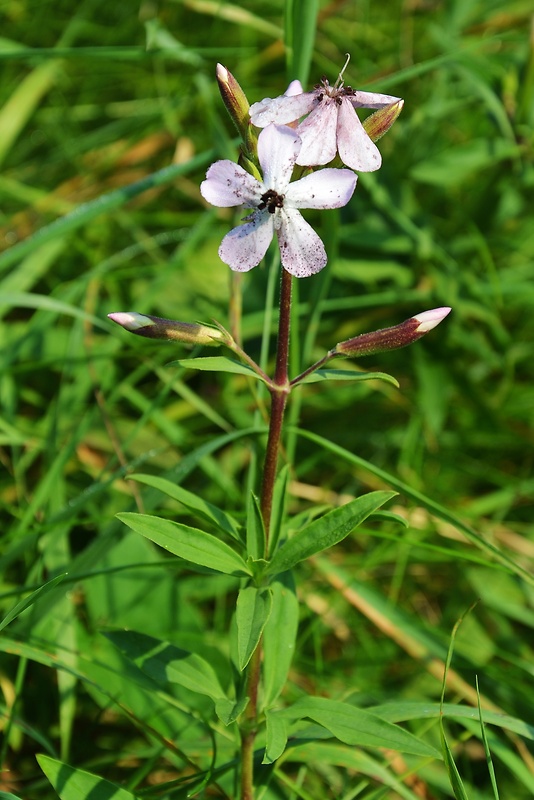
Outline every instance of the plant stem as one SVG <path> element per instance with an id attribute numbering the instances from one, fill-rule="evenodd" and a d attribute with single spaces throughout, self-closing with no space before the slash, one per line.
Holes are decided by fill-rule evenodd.
<path id="1" fill-rule="evenodd" d="M 280 296 L 280 308 L 276 365 L 274 379 L 268 384 L 271 395 L 271 411 L 261 490 L 261 510 L 265 531 L 265 556 L 268 557 L 270 522 L 284 412 L 290 388 L 288 376 L 289 343 L 292 279 L 290 274 L 282 269 Z M 254 800 L 254 747 L 258 722 L 258 696 L 261 674 L 262 646 L 260 641 L 247 667 L 247 693 L 249 701 L 241 728 L 241 800 Z"/>
<path id="2" fill-rule="evenodd" d="M 271 410 L 268 439 L 265 456 L 261 493 L 261 511 L 265 529 L 266 545 L 266 558 L 268 553 L 270 526 L 273 496 L 284 413 L 290 388 L 288 373 L 290 321 L 292 277 L 286 270 L 282 269 L 280 296 L 280 307 L 276 366 L 274 379 L 270 388 L 271 396 Z"/>
<path id="3" fill-rule="evenodd" d="M 319 369 L 323 366 L 337 354 L 333 351 L 329 351 L 325 356 L 313 364 L 295 378 L 290 382 L 290 386 L 292 387 L 298 384 L 307 376 L 315 371 Z"/>
<path id="4" fill-rule="evenodd" d="M 254 767 L 253 763 L 254 751 L 254 745 L 257 731 L 258 693 L 260 678 L 261 656 L 261 641 L 249 662 L 248 670 L 247 693 L 249 700 L 245 715 L 245 721 L 241 728 L 241 800 L 254 800 Z"/>

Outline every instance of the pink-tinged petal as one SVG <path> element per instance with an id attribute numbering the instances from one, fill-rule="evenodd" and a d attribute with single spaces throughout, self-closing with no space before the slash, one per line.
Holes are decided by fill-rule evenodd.
<path id="1" fill-rule="evenodd" d="M 257 207 L 264 190 L 260 183 L 240 166 L 228 160 L 220 160 L 211 165 L 207 172 L 206 180 L 202 182 L 200 189 L 202 196 L 211 204 L 218 207 L 230 207 L 243 205 L 249 208 Z"/>
<path id="2" fill-rule="evenodd" d="M 286 191 L 285 200 L 285 207 L 327 209 L 338 208 L 346 205 L 352 196 L 356 185 L 357 177 L 351 170 L 327 168 L 315 172 L 297 181 L 290 184 Z"/>
<path id="3" fill-rule="evenodd" d="M 337 142 L 340 157 L 344 164 L 354 170 L 368 172 L 378 170 L 381 165 L 381 156 L 379 150 L 366 133 L 363 126 L 350 102 L 344 99 L 339 109 L 337 127 Z"/>
<path id="4" fill-rule="evenodd" d="M 296 80 L 291 81 L 283 96 L 289 97 L 293 97 L 304 93 L 304 91 L 301 83 L 298 79 L 294 79 Z"/>
<path id="5" fill-rule="evenodd" d="M 223 239 L 218 252 L 222 261 L 230 266 L 232 270 L 242 272 L 248 271 L 257 266 L 264 256 L 273 237 L 273 215 L 266 212 L 256 212 L 249 217 L 248 221 L 230 231 Z"/>
<path id="6" fill-rule="evenodd" d="M 323 243 L 315 231 L 303 218 L 297 209 L 281 209 L 282 224 L 277 232 L 281 256 L 281 261 L 284 269 L 296 277 L 307 277 L 317 273 L 327 264 L 327 257 Z"/>
<path id="7" fill-rule="evenodd" d="M 313 107 L 316 95 L 315 91 L 310 93 L 302 93 L 295 95 L 283 95 L 273 99 L 267 98 L 259 102 L 253 104 L 250 108 L 250 115 L 252 124 L 258 127 L 263 128 L 272 123 L 281 124 L 286 124 L 297 120 L 309 112 Z"/>
<path id="8" fill-rule="evenodd" d="M 435 327 L 450 313 L 451 309 L 450 307 L 440 307 L 414 315 L 413 319 L 419 323 L 417 330 L 418 333 L 425 333 L 431 330 Z"/>
<path id="9" fill-rule="evenodd" d="M 353 95 L 345 95 L 346 99 L 356 108 L 359 107 L 375 109 L 380 109 L 390 104 L 398 102 L 401 98 L 377 93 L 372 93 L 361 91 L 354 91 Z"/>
<path id="10" fill-rule="evenodd" d="M 298 127 L 297 131 L 302 141 L 302 145 L 296 164 L 309 166 L 322 165 L 330 162 L 335 156 L 337 151 L 336 136 L 336 128 L 339 105 L 334 100 L 324 99 Z"/>
<path id="11" fill-rule="evenodd" d="M 281 194 L 285 192 L 290 180 L 294 165 L 301 146 L 301 141 L 295 130 L 286 126 L 269 125 L 261 131 L 258 140 L 258 156 L 263 174 L 265 188 L 274 190 Z"/>

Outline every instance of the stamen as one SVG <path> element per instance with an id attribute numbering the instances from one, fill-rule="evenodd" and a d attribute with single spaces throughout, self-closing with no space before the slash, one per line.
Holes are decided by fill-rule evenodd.
<path id="1" fill-rule="evenodd" d="M 334 85 L 334 89 L 337 89 L 342 87 L 343 86 L 343 82 L 342 78 L 350 60 L 350 54 L 346 54 L 346 60 L 344 65 Z"/>

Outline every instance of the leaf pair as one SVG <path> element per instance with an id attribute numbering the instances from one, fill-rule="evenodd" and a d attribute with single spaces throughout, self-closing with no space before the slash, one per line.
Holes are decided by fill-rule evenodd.
<path id="1" fill-rule="evenodd" d="M 196 565 L 239 577 L 262 577 L 254 572 L 252 566 L 230 546 L 213 535 L 199 529 L 158 517 L 136 513 L 121 513 L 117 517 L 131 528 L 170 552 Z M 287 571 L 302 561 L 342 541 L 369 516 L 395 495 L 395 492 L 377 491 L 367 494 L 331 511 L 294 534 L 282 544 L 264 570 L 265 576 L 274 576 Z M 227 528 L 232 528 L 228 517 L 224 523 Z M 155 485 L 159 482 L 155 478 L 151 485 Z M 214 513 L 209 519 L 215 523 Z"/>

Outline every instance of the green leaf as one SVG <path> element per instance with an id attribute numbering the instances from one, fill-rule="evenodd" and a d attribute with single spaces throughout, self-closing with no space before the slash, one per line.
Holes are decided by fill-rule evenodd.
<path id="1" fill-rule="evenodd" d="M 469 796 L 468 796 L 462 781 L 451 751 L 445 736 L 445 733 L 441 721 L 440 722 L 442 747 L 444 756 L 444 760 L 452 789 L 456 800 L 469 800 Z"/>
<path id="2" fill-rule="evenodd" d="M 330 731 L 334 737 L 347 744 L 377 748 L 382 747 L 420 756 L 440 758 L 439 752 L 403 729 L 369 712 L 349 704 L 320 697 L 304 697 L 288 708 L 276 713 L 291 721 L 309 718 Z"/>
<path id="3" fill-rule="evenodd" d="M 384 381 L 393 385 L 399 389 L 399 383 L 394 377 L 386 373 L 378 372 L 359 372 L 350 370 L 328 369 L 319 369 L 303 378 L 298 384 L 306 384 L 324 381 L 357 381 L 380 380 Z"/>
<path id="4" fill-rule="evenodd" d="M 168 496 L 176 500 L 194 512 L 200 517 L 216 526 L 220 530 L 228 534 L 234 538 L 240 540 L 238 523 L 228 513 L 206 501 L 200 496 L 185 489 L 169 480 L 155 476 L 142 474 L 133 474 L 128 478 L 143 484 L 156 488 Z"/>
<path id="5" fill-rule="evenodd" d="M 273 558 L 267 570 L 267 574 L 275 574 L 289 570 L 299 562 L 340 542 L 347 536 L 370 515 L 397 494 L 387 491 L 375 491 L 367 494 L 331 511 L 298 532 L 282 545 Z"/>
<path id="6" fill-rule="evenodd" d="M 402 701 L 375 706 L 369 709 L 373 713 L 392 722 L 397 722 L 415 719 L 426 719 L 433 718 L 437 719 L 479 720 L 480 716 L 478 710 L 472 706 L 466 706 L 449 703 L 442 704 L 427 702 Z M 484 710 L 484 724 L 490 724 L 515 733 L 534 741 L 534 725 L 528 723 L 523 720 L 490 710 Z"/>
<path id="7" fill-rule="evenodd" d="M 280 713 L 267 710 L 265 715 L 266 725 L 266 745 L 264 757 L 262 763 L 269 764 L 273 762 L 283 754 L 287 743 L 289 726 L 286 718 Z"/>
<path id="8" fill-rule="evenodd" d="M 241 671 L 245 669 L 258 645 L 264 628 L 271 613 L 272 601 L 272 593 L 269 587 L 258 588 L 253 586 L 247 586 L 239 592 L 236 609 L 236 616 L 238 643 L 238 663 Z"/>
<path id="9" fill-rule="evenodd" d="M 113 631 L 105 633 L 106 638 L 112 642 L 118 649 L 144 673 L 161 685 L 173 683 L 200 694 L 210 696 L 215 702 L 221 699 L 229 700 L 211 664 L 198 655 L 177 647 L 167 642 L 133 631 Z"/>
<path id="10" fill-rule="evenodd" d="M 204 531 L 157 517 L 130 512 L 126 512 L 116 515 L 119 519 L 132 529 L 172 553 L 188 561 L 226 574 L 240 576 L 250 575 L 250 570 L 245 562 L 230 546 Z"/>
<path id="11" fill-rule="evenodd" d="M 2 630 L 21 613 L 50 591 L 66 577 L 68 573 L 64 573 L 57 576 L 34 591 L 27 597 L 15 605 L 8 613 L 0 623 L 0 631 Z"/>
<path id="12" fill-rule="evenodd" d="M 297 598 L 294 578 L 291 572 L 287 572 L 280 575 L 271 583 L 272 597 L 272 607 L 271 614 L 264 630 L 263 643 L 264 656 L 263 663 L 264 689 L 264 704 L 267 709 L 275 702 L 285 685 L 294 654 L 299 618 L 299 603 Z"/>
<path id="13" fill-rule="evenodd" d="M 203 371 L 232 373 L 244 375 L 264 381 L 264 379 L 254 370 L 249 366 L 228 357 L 216 356 L 212 357 L 204 357 L 188 359 L 182 359 L 171 362 L 172 365 L 177 364 L 185 368 Z"/>
<path id="14" fill-rule="evenodd" d="M 248 696 L 236 701 L 227 699 L 219 699 L 216 703 L 215 708 L 217 716 L 225 725 L 229 725 L 238 718 L 248 705 L 249 700 Z"/>
<path id="15" fill-rule="evenodd" d="M 137 796 L 122 788 L 98 776 L 83 770 L 78 769 L 60 761 L 44 755 L 38 755 L 37 760 L 41 768 L 61 800 L 88 800 L 89 796 L 93 800 L 136 800 Z"/>
<path id="16" fill-rule="evenodd" d="M 258 499 L 253 492 L 250 492 L 247 507 L 247 520 L 246 531 L 247 551 L 252 559 L 263 559 L 265 552 L 265 530 L 261 511 Z"/>
<path id="17" fill-rule="evenodd" d="M 280 470 L 276 478 L 273 495 L 272 512 L 271 517 L 270 532 L 269 549 L 270 553 L 275 553 L 281 533 L 285 514 L 287 498 L 288 497 L 287 488 L 290 476 L 290 472 L 289 465 L 285 464 Z"/>

